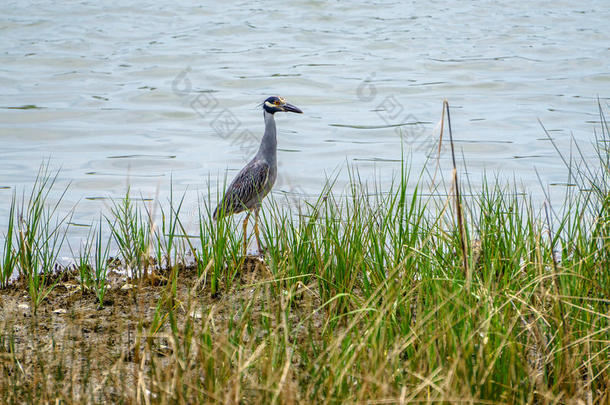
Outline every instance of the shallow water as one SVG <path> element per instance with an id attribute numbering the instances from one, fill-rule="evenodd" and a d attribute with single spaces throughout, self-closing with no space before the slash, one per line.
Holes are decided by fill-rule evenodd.
<path id="1" fill-rule="evenodd" d="M 451 102 L 453 128 L 459 153 L 466 159 L 468 173 L 475 185 L 485 171 L 516 181 L 542 199 L 540 179 L 559 199 L 564 192 L 567 171 L 540 127 L 539 119 L 568 153 L 570 135 L 587 148 L 598 125 L 597 97 L 606 105 L 610 81 L 610 14 L 607 0 L 581 4 L 565 1 L 519 3 L 511 2 L 325 2 L 315 1 L 218 3 L 156 2 L 4 2 L 0 7 L 0 212 L 4 223 L 12 191 L 30 187 L 42 160 L 49 159 L 52 169 L 61 168 L 59 185 L 71 184 L 62 210 L 78 203 L 72 222 L 88 225 L 108 203 L 108 198 L 123 196 L 128 184 L 141 197 L 167 199 L 170 180 L 178 195 L 189 189 L 184 209 L 195 215 L 198 196 L 237 171 L 255 151 L 264 127 L 258 105 L 267 95 L 280 94 L 304 110 L 305 115 L 285 114 L 278 117 L 280 174 L 275 195 L 317 194 L 326 176 L 338 172 L 340 183 L 347 180 L 346 162 L 356 164 L 364 178 L 388 179 L 400 166 L 401 138 L 414 174 L 419 173 L 434 140 L 443 97 Z M 450 155 L 443 153 L 444 168 Z"/>

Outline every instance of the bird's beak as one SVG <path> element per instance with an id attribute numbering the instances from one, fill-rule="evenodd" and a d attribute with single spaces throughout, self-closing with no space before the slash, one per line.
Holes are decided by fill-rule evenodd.
<path id="1" fill-rule="evenodd" d="M 287 103 L 282 106 L 284 112 L 304 113 L 299 108 L 291 104 Z"/>

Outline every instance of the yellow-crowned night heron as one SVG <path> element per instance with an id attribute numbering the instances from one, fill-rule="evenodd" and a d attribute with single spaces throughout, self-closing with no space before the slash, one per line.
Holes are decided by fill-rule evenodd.
<path id="1" fill-rule="evenodd" d="M 271 96 L 262 103 L 265 126 L 265 131 L 258 151 L 254 158 L 240 171 L 230 184 L 222 200 L 215 209 L 212 217 L 216 220 L 219 216 L 229 215 L 247 210 L 246 216 L 243 223 L 243 246 L 245 255 L 247 244 L 246 234 L 248 221 L 251 211 L 255 212 L 255 221 L 254 230 L 259 254 L 262 254 L 258 226 L 258 214 L 263 199 L 272 188 L 277 176 L 277 151 L 276 128 L 274 117 L 275 112 L 286 112 L 303 113 L 300 109 L 288 103 L 281 97 Z"/>

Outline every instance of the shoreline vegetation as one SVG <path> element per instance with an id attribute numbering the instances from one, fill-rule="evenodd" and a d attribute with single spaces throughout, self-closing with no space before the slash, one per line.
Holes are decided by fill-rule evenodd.
<path id="1" fill-rule="evenodd" d="M 113 203 L 109 215 L 100 216 L 69 267 L 57 268 L 57 258 L 66 238 L 69 215 L 62 218 L 48 198 L 57 177 L 44 164 L 29 195 L 13 199 L 0 257 L 0 396 L 4 403 L 283 403 L 411 403 L 415 402 L 520 403 L 609 403 L 610 394 L 610 129 L 600 104 L 600 128 L 595 135 L 596 162 L 589 162 L 578 148 L 575 156 L 557 151 L 567 165 L 570 185 L 564 206 L 535 209 L 528 195 L 492 179 L 483 182 L 482 189 L 463 196 L 449 128 L 453 165 L 449 198 L 440 199 L 420 192 L 424 183 L 408 188 L 409 171 L 404 162 L 391 187 L 369 186 L 353 168 L 348 193 L 337 195 L 330 181 L 316 200 L 286 207 L 268 200 L 261 214 L 261 231 L 266 250 L 264 258 L 241 255 L 241 233 L 230 217 L 212 222 L 209 200 L 201 201 L 197 237 L 187 237 L 180 216 L 184 200 L 170 192 L 169 207 L 138 203 L 129 194 Z"/>

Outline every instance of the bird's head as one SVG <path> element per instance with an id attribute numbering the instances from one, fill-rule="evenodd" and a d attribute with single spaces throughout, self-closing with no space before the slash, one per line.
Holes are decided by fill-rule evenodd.
<path id="1" fill-rule="evenodd" d="M 293 105 L 286 102 L 285 98 L 274 96 L 267 98 L 263 103 L 263 109 L 267 112 L 271 114 L 278 112 L 286 112 L 303 113 L 300 109 Z"/>

